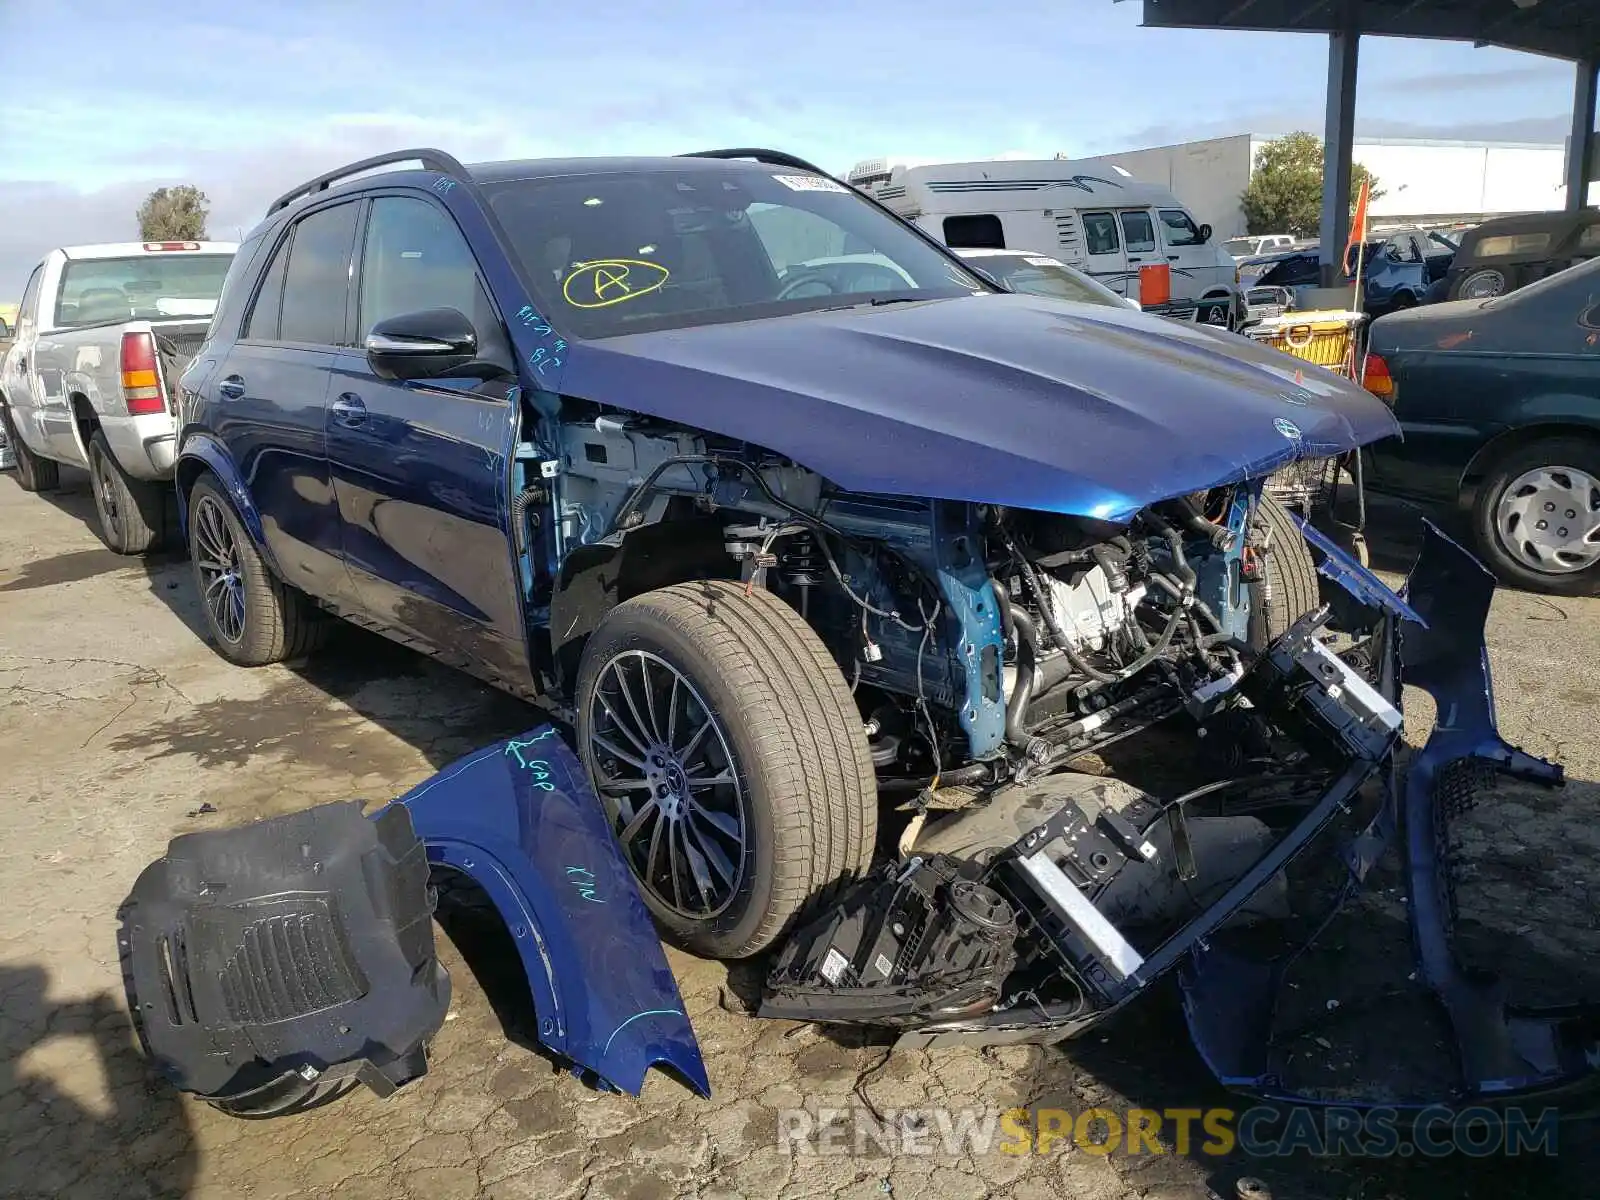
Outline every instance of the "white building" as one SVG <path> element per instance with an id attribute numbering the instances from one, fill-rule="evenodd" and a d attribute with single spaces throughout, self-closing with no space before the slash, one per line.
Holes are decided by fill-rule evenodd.
<path id="1" fill-rule="evenodd" d="M 1405 139 L 1356 139 L 1353 157 L 1375 175 L 1384 194 L 1371 204 L 1374 224 L 1442 223 L 1520 212 L 1560 209 L 1565 203 L 1563 144 L 1437 141 Z M 1139 180 L 1168 186 L 1201 221 L 1210 223 L 1223 240 L 1247 232 L 1240 199 L 1248 184 L 1257 152 L 1272 138 L 1253 134 L 1240 135 L 1095 157 L 1081 161 L 1120 166 Z M 1600 202 L 1600 185 L 1591 185 L 1589 203 Z"/>

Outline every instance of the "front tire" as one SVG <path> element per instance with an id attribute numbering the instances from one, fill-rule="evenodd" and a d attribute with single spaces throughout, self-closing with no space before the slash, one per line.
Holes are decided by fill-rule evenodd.
<path id="1" fill-rule="evenodd" d="M 878 823 L 875 778 L 862 722 L 844 678 L 821 640 L 789 606 L 767 592 L 724 580 L 708 580 L 648 592 L 611 609 L 584 649 L 576 689 L 579 746 L 647 905 L 667 937 L 697 955 L 726 959 L 750 956 L 776 942 L 809 903 L 868 870 Z"/>
<path id="2" fill-rule="evenodd" d="M 1260 577 L 1249 585 L 1251 608 L 1250 637 L 1251 648 L 1259 652 L 1283 634 L 1297 620 L 1321 604 L 1318 574 L 1304 535 L 1284 505 L 1272 496 L 1263 494 L 1257 510 L 1257 518 L 1262 527 L 1265 545 L 1261 554 Z"/>
<path id="3" fill-rule="evenodd" d="M 189 501 L 189 552 L 195 582 L 213 645 L 223 657 L 240 666 L 261 666 L 303 656 L 321 644 L 327 624 L 305 595 L 273 577 L 214 476 L 204 475 L 194 484 Z"/>
<path id="4" fill-rule="evenodd" d="M 1581 437 L 1545 437 L 1509 451 L 1494 462 L 1479 488 L 1472 516 L 1478 549 L 1487 564 L 1504 583 L 1527 590 L 1559 595 L 1589 595 L 1600 591 L 1600 443 Z"/>
<path id="5" fill-rule="evenodd" d="M 7 412 L 0 407 L 0 419 L 5 422 L 7 438 L 16 456 L 16 474 L 19 485 L 24 491 L 37 493 L 56 489 L 59 485 L 59 468 L 55 461 L 39 457 L 24 444 Z"/>
<path id="6" fill-rule="evenodd" d="M 101 537 L 109 549 L 124 555 L 143 554 L 157 547 L 164 539 L 164 496 L 160 488 L 128 477 L 116 459 L 103 433 L 97 430 L 91 438 L 88 449 L 88 459 Z"/>

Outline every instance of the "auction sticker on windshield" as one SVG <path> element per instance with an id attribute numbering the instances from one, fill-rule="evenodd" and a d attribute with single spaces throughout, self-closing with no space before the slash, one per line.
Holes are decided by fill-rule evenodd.
<path id="1" fill-rule="evenodd" d="M 836 181 L 825 177 L 812 175 L 776 174 L 772 177 L 781 184 L 795 191 L 817 191 L 846 192 L 850 190 Z"/>

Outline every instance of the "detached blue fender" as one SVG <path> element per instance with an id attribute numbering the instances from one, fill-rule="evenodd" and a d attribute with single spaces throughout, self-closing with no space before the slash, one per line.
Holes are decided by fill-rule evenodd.
<path id="1" fill-rule="evenodd" d="M 212 473 L 220 480 L 257 550 L 275 570 L 276 564 L 266 542 L 259 513 L 232 458 L 221 444 L 209 434 L 192 434 L 183 440 L 176 471 L 179 481 L 185 478 L 185 466 L 202 467 Z M 186 541 L 188 534 L 188 490 L 180 485 L 177 489 L 177 504 L 181 535 Z"/>
<path id="2" fill-rule="evenodd" d="M 521 736 L 501 741 L 455 762 L 392 803 L 406 806 L 431 862 L 460 870 L 486 891 L 512 935 L 531 986 L 541 1044 L 616 1087 L 636 1096 L 651 1065 L 668 1065 L 703 1096 L 711 1094 L 705 1066 L 675 980 L 650 917 L 581 764 L 553 727 L 546 724 Z"/>

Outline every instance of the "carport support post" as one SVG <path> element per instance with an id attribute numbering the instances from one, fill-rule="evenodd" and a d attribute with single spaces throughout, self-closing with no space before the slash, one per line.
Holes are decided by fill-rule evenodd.
<path id="1" fill-rule="evenodd" d="M 1360 32 L 1351 17 L 1344 30 L 1330 34 L 1324 146 L 1323 202 L 1320 226 L 1320 251 L 1322 286 L 1327 287 L 1343 286 L 1345 279 L 1345 268 L 1342 258 L 1349 234 L 1352 179 L 1353 138 Z"/>
<path id="2" fill-rule="evenodd" d="M 1590 58 L 1577 62 L 1573 119 L 1566 166 L 1566 207 L 1569 212 L 1585 208 L 1590 181 L 1594 179 L 1597 163 L 1595 126 L 1596 120 L 1597 85 L 1600 80 L 1600 61 Z"/>

